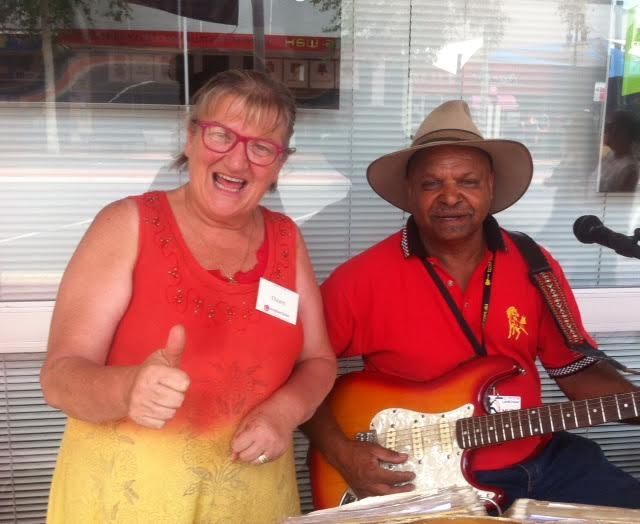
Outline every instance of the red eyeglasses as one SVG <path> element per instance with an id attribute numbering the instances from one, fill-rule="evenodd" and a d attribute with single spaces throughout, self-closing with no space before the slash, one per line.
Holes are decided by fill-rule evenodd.
<path id="1" fill-rule="evenodd" d="M 244 143 L 247 159 L 253 164 L 260 166 L 270 166 L 282 153 L 291 154 L 295 152 L 295 148 L 285 148 L 280 145 L 268 140 L 260 138 L 244 136 L 221 124 L 216 122 L 208 122 L 196 120 L 195 123 L 201 128 L 203 145 L 208 149 L 214 152 L 221 153 L 226 153 L 232 150 L 238 142 Z"/>

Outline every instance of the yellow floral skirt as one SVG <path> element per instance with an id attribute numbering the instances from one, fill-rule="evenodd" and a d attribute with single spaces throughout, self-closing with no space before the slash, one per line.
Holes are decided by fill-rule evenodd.
<path id="1" fill-rule="evenodd" d="M 299 514 L 299 503 L 292 447 L 278 460 L 260 466 L 231 462 L 229 444 L 232 431 L 219 431 L 208 435 L 147 429 L 125 422 L 97 425 L 70 418 L 63 439 L 51 488 L 47 523 L 54 524 L 122 523 L 127 524 L 147 523 L 160 524 L 260 524 L 279 523 L 289 516 Z"/>

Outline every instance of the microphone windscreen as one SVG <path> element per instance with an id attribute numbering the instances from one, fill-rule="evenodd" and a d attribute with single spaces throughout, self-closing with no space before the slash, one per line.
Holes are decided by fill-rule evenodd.
<path id="1" fill-rule="evenodd" d="M 591 215 L 585 215 L 580 217 L 574 222 L 573 231 L 576 238 L 583 243 L 594 243 L 595 241 L 593 234 L 593 229 L 604 224 L 602 222 L 597 216 Z"/>

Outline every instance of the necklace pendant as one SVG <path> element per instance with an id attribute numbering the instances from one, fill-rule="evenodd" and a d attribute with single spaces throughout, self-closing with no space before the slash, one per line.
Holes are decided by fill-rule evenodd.
<path id="1" fill-rule="evenodd" d="M 237 284 L 238 283 L 236 279 L 233 276 L 227 277 L 229 283 L 233 284 Z"/>

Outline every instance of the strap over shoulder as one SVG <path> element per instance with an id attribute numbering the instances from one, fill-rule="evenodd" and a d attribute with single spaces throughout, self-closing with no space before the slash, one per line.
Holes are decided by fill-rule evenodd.
<path id="1" fill-rule="evenodd" d="M 618 370 L 634 374 L 640 374 L 640 372 L 627 367 L 605 353 L 591 346 L 578 327 L 569 307 L 566 296 L 559 281 L 542 249 L 531 237 L 524 233 L 515 231 L 506 231 L 519 249 L 529 268 L 529 274 L 532 281 L 540 291 L 547 306 L 563 336 L 567 345 L 570 349 L 587 357 L 605 361 L 609 363 Z"/>

